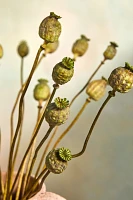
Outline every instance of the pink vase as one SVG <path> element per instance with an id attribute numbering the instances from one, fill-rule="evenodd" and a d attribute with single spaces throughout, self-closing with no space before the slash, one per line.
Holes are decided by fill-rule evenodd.
<path id="1" fill-rule="evenodd" d="M 30 200 L 67 200 L 62 197 L 54 193 L 48 192 L 46 192 L 46 187 L 44 183 L 41 189 L 36 195 L 29 199 Z M 6 180 L 7 175 L 7 174 L 8 173 L 4 172 L 2 174 L 2 178 L 4 185 Z M 14 192 L 14 195 L 17 189 L 17 182 L 13 192 Z M 13 176 L 13 181 L 16 175 L 16 173 L 14 173 Z M 31 180 L 31 184 L 34 179 L 32 176 L 30 182 Z M 0 197 L 0 200 L 2 200 L 2 197 Z"/>

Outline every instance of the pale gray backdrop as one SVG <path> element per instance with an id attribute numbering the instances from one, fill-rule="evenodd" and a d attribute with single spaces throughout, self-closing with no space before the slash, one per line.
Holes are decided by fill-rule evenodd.
<path id="1" fill-rule="evenodd" d="M 22 143 L 17 164 L 17 166 L 25 150 L 36 120 L 37 110 L 36 108 L 37 104 L 32 97 L 32 93 L 34 86 L 39 78 L 48 78 L 52 89 L 53 82 L 51 76 L 52 67 L 65 56 L 72 56 L 71 47 L 75 39 L 79 38 L 80 34 L 84 34 L 91 39 L 89 49 L 85 56 L 78 59 L 75 65 L 75 74 L 70 83 L 60 87 L 56 96 L 66 97 L 71 100 L 76 93 L 85 83 L 103 58 L 102 54 L 110 41 L 116 41 L 119 45 L 117 56 L 112 61 L 108 61 L 94 78 L 99 78 L 103 75 L 107 78 L 113 69 L 119 66 L 123 66 L 126 60 L 133 65 L 133 0 L 99 0 L 72 0 L 25 0 L 21 1 L 15 0 L 0 0 L 0 42 L 4 48 L 4 56 L 0 63 L 0 125 L 2 132 L 2 156 L 1 160 L 3 170 L 6 170 L 10 132 L 9 125 L 10 114 L 19 86 L 19 79 L 20 59 L 16 53 L 16 47 L 21 40 L 26 40 L 30 48 L 30 54 L 25 60 L 25 79 L 29 73 L 38 48 L 42 41 L 38 35 L 38 27 L 43 18 L 49 15 L 50 10 L 63 17 L 60 21 L 62 25 L 62 33 L 60 39 L 60 45 L 58 51 L 52 55 L 48 55 L 37 70 L 34 76 L 30 87 L 26 96 L 26 116 Z M 133 200 L 133 176 L 132 172 L 133 166 L 133 109 L 133 90 L 126 94 L 117 94 L 108 104 L 102 114 L 95 128 L 86 151 L 84 155 L 71 161 L 66 171 L 60 175 L 51 174 L 46 182 L 48 191 L 52 191 L 61 195 L 70 200 Z M 97 102 L 93 102 L 88 106 L 76 125 L 62 142 L 60 146 L 65 146 L 71 149 L 73 153 L 78 152 L 81 148 L 86 135 L 91 124 L 98 110 L 105 98 Z M 85 91 L 71 109 L 71 115 L 66 125 L 61 126 L 59 132 L 61 133 L 74 117 L 82 105 L 86 97 Z M 39 134 L 39 139 L 43 136 L 48 127 L 44 121 Z"/>

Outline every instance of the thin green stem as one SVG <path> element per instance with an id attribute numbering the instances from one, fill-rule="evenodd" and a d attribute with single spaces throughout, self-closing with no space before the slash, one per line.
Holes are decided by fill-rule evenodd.
<path id="1" fill-rule="evenodd" d="M 34 154 L 31 164 L 29 171 L 27 182 L 28 185 L 29 181 L 32 171 L 33 168 L 38 154 L 40 149 L 41 149 L 42 146 L 49 136 L 54 127 L 52 126 L 50 126 L 47 132 L 37 147 Z"/>
<path id="2" fill-rule="evenodd" d="M 30 150 L 34 141 L 34 140 L 36 137 L 40 128 L 45 116 L 46 111 L 46 107 L 42 112 L 42 114 L 36 126 L 35 127 L 33 134 L 33 136 L 26 151 L 22 160 L 16 176 L 12 187 L 10 193 L 11 194 L 18 178 L 20 172 L 23 166 L 23 165 L 28 153 L 29 153 Z M 56 91 L 59 87 L 59 86 L 58 84 L 54 84 L 53 86 L 54 88 L 52 93 L 49 99 L 47 106 L 50 104 L 54 96 Z"/>
<path id="3" fill-rule="evenodd" d="M 85 89 L 90 82 L 94 76 L 105 62 L 106 61 L 105 57 L 103 60 L 96 69 L 89 79 L 84 86 L 74 97 L 70 103 L 70 107 L 76 99 Z"/>
<path id="4" fill-rule="evenodd" d="M 8 170 L 7 185 L 7 191 L 6 200 L 9 200 L 10 196 L 10 190 L 11 184 L 10 186 L 11 180 L 12 165 L 12 161 L 14 150 L 15 145 L 18 135 L 21 124 L 23 111 L 22 109 L 23 107 L 23 101 L 27 90 L 31 80 L 36 68 L 41 51 L 42 53 L 43 47 L 42 49 L 41 45 L 37 53 L 32 69 L 29 76 L 27 80 L 24 88 L 20 98 L 19 107 L 19 113 L 17 125 L 15 133 L 13 138 L 12 143 L 10 150 L 9 157 Z"/>
<path id="5" fill-rule="evenodd" d="M 111 98 L 112 97 L 116 96 L 115 95 L 115 91 L 113 90 L 114 91 L 109 91 L 108 97 L 106 99 L 99 110 L 91 126 L 86 138 L 82 149 L 79 153 L 72 155 L 72 158 L 78 157 L 82 155 L 85 151 L 90 137 L 94 128 L 99 117 L 102 111 L 108 102 Z"/>

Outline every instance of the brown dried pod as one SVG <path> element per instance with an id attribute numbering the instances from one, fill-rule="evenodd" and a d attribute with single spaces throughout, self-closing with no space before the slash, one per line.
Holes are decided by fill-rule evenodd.
<path id="1" fill-rule="evenodd" d="M 19 56 L 23 58 L 23 57 L 27 56 L 29 52 L 29 48 L 26 41 L 21 41 L 19 45 L 17 51 L 18 49 L 18 52 Z"/>
<path id="2" fill-rule="evenodd" d="M 113 91 L 117 91 L 121 93 L 125 93 L 129 91 L 133 86 L 133 66 L 131 66 L 127 63 L 125 63 L 125 67 L 119 67 L 113 70 L 110 75 L 108 79 L 108 82 L 110 86 L 115 90 Z"/>
<path id="3" fill-rule="evenodd" d="M 103 77 L 101 77 L 103 78 L 99 80 L 95 80 L 89 83 L 87 87 L 86 92 L 90 97 L 92 99 L 96 101 L 100 100 L 104 95 L 106 90 L 106 87 L 108 83 L 106 79 Z"/>
<path id="4" fill-rule="evenodd" d="M 50 151 L 46 157 L 45 163 L 48 170 L 53 173 L 55 174 L 59 174 L 63 172 L 67 167 L 67 161 L 62 159 L 59 154 L 59 149 L 52 149 L 54 150 Z"/>
<path id="5" fill-rule="evenodd" d="M 113 59 L 117 52 L 116 47 L 118 47 L 118 45 L 114 42 L 110 42 L 110 44 L 104 52 L 103 54 L 105 59 L 109 59 L 109 60 Z"/>
<path id="6" fill-rule="evenodd" d="M 57 97 L 54 101 L 54 103 L 49 104 L 46 110 L 45 118 L 46 120 L 49 124 L 49 126 L 58 126 L 65 123 L 69 116 L 70 112 L 69 102 L 66 98 L 62 99 L 58 97 L 58 99 Z"/>
<path id="7" fill-rule="evenodd" d="M 75 40 L 77 41 L 73 44 L 72 51 L 76 58 L 78 56 L 83 56 L 87 50 L 88 48 L 88 41 L 89 41 L 91 40 L 86 37 L 87 36 L 81 35 L 81 38 L 77 40 Z"/>
<path id="8" fill-rule="evenodd" d="M 41 23 L 39 27 L 39 36 L 43 39 L 48 43 L 52 43 L 58 41 L 58 39 L 61 33 L 61 25 L 59 21 L 57 20 L 61 18 L 61 17 L 57 15 L 53 12 L 50 12 L 50 16 L 46 17 Z"/>
<path id="9" fill-rule="evenodd" d="M 0 58 L 4 57 L 3 56 L 3 48 L 1 44 L 0 46 Z"/>

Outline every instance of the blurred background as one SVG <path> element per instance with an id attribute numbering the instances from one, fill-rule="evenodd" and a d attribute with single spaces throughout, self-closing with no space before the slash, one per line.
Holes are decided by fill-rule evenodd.
<path id="1" fill-rule="evenodd" d="M 60 87 L 55 97 L 65 97 L 71 100 L 74 95 L 81 89 L 95 69 L 103 59 L 103 53 L 110 41 L 114 41 L 119 45 L 116 57 L 111 61 L 107 61 L 103 67 L 99 70 L 94 79 L 99 79 L 103 75 L 107 78 L 113 69 L 120 66 L 124 66 L 125 60 L 133 66 L 133 14 L 132 9 L 133 5 L 133 1 L 129 0 L 102 0 L 98 1 L 94 0 L 78 0 L 74 1 L 66 0 L 27 0 L 20 1 L 14 0 L 0 0 L 0 44 L 2 44 L 4 51 L 4 57 L 0 61 L 0 125 L 2 133 L 2 149 L 1 162 L 3 171 L 6 171 L 10 136 L 10 113 L 20 86 L 20 58 L 17 54 L 16 48 L 21 40 L 26 40 L 30 49 L 30 53 L 25 59 L 24 75 L 26 79 L 30 71 L 37 51 L 40 45 L 43 41 L 38 35 L 38 28 L 42 20 L 52 11 L 61 16 L 62 32 L 60 39 L 60 44 L 58 50 L 44 59 L 34 75 L 25 98 L 26 108 L 22 141 L 16 167 L 16 171 L 28 143 L 36 121 L 37 113 L 37 103 L 33 98 L 33 90 L 39 78 L 47 78 L 52 92 L 52 86 L 53 82 L 51 76 L 52 69 L 56 63 L 60 62 L 64 56 L 68 56 L 73 57 L 71 50 L 72 44 L 79 38 L 81 34 L 85 34 L 90 39 L 88 52 L 82 57 L 78 58 L 75 64 L 75 72 L 74 76 L 70 82 Z M 133 200 L 133 175 L 132 171 L 133 167 L 133 133 L 132 129 L 133 109 L 133 90 L 126 94 L 116 94 L 116 98 L 112 98 L 102 113 L 96 125 L 87 147 L 87 149 L 84 155 L 69 162 L 68 168 L 60 175 L 51 174 L 46 181 L 47 190 L 57 193 L 69 200 L 126 200 Z M 87 133 L 95 116 L 107 95 L 98 102 L 92 101 L 87 107 L 75 126 L 62 141 L 60 145 L 71 149 L 73 154 L 80 151 Z M 84 91 L 81 96 L 77 99 L 71 108 L 71 114 L 67 123 L 59 127 L 58 136 L 68 126 L 83 104 L 87 96 Z M 45 121 L 41 127 L 38 138 L 38 142 L 43 137 L 49 126 Z M 112 89 L 108 86 L 108 90 Z"/>

